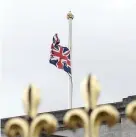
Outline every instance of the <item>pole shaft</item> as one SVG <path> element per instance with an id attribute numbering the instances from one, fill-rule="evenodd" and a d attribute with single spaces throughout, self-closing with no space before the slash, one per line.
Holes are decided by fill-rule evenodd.
<path id="1" fill-rule="evenodd" d="M 70 54 L 71 66 L 71 78 L 69 75 L 69 89 L 68 98 L 69 102 L 68 100 L 69 104 L 68 108 L 71 109 L 72 109 L 72 94 L 73 90 L 72 77 L 72 19 L 70 18 L 68 19 L 69 23 L 69 35 L 68 42 L 68 46 L 70 50 Z"/>

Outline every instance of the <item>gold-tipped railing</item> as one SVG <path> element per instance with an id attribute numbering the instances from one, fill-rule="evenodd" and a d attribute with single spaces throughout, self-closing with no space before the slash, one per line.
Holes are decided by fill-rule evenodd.
<path id="1" fill-rule="evenodd" d="M 83 94 L 85 104 L 85 108 L 84 110 L 80 109 L 71 110 L 68 112 L 66 114 L 64 118 L 64 122 L 67 127 L 72 129 L 75 128 L 84 127 L 85 131 L 84 137 L 98 137 L 99 135 L 99 130 L 100 126 L 103 122 L 107 122 L 108 125 L 111 126 L 115 125 L 118 122 L 119 118 L 119 113 L 116 108 L 110 105 L 104 105 L 97 107 L 97 100 L 99 96 L 100 90 L 100 86 L 95 76 L 92 76 L 90 75 L 86 78 L 85 78 L 81 86 L 81 90 Z"/>
<path id="2" fill-rule="evenodd" d="M 97 106 L 97 102 L 100 92 L 100 86 L 95 76 L 88 75 L 90 76 L 86 77 L 81 85 L 81 88 L 82 94 L 84 98 L 84 102 L 85 108 L 83 109 L 73 109 L 68 111 L 65 115 L 63 120 L 64 122 L 64 126 L 69 129 L 84 128 L 84 137 L 98 137 L 99 135 L 99 129 L 102 123 L 105 122 L 109 127 L 113 126 L 119 121 L 120 117 L 119 113 L 116 108 L 111 105 L 103 105 Z M 22 137 L 39 137 L 44 130 L 46 134 L 49 135 L 53 134 L 56 130 L 57 126 L 58 126 L 56 118 L 52 115 L 47 113 L 46 114 L 42 114 L 37 116 L 37 112 L 40 101 L 40 94 L 38 89 L 32 85 L 31 85 L 25 90 L 23 99 L 24 109 L 26 113 L 28 116 L 28 120 L 27 120 L 20 118 L 14 118 L 9 120 L 5 125 L 5 134 L 9 137 L 17 137 L 15 136 L 19 135 Z M 136 101 L 132 101 L 126 108 L 126 114 L 128 118 L 132 121 L 136 123 Z"/>
<path id="3" fill-rule="evenodd" d="M 25 90 L 23 99 L 24 109 L 26 113 L 28 116 L 28 120 L 25 120 L 21 118 L 15 118 L 11 119 L 6 123 L 5 128 L 5 134 L 9 137 L 15 137 L 18 135 L 20 135 L 22 137 L 39 137 L 41 133 L 45 131 L 46 133 L 46 134 L 50 135 L 56 131 L 57 125 L 57 120 L 53 115 L 46 113 L 47 114 L 42 114 L 37 116 L 37 112 L 40 101 L 40 95 L 39 90 L 33 85 L 31 85 Z"/>
<path id="4" fill-rule="evenodd" d="M 129 119 L 136 124 L 136 101 L 133 101 L 129 103 L 126 108 L 126 114 Z"/>

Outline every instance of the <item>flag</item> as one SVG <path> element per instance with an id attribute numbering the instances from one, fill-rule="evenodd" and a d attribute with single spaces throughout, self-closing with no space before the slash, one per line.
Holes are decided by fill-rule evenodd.
<path id="1" fill-rule="evenodd" d="M 51 49 L 50 58 L 49 62 L 57 67 L 57 68 L 62 69 L 66 72 L 71 76 L 71 65 L 70 56 L 70 52 L 69 48 L 61 46 L 62 45 L 58 45 L 60 44 L 60 39 L 59 39 L 57 34 L 56 33 L 53 37 L 53 43 L 51 45 Z"/>

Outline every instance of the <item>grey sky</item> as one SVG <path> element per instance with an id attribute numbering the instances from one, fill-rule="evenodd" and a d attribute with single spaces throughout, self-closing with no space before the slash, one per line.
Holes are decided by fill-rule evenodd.
<path id="1" fill-rule="evenodd" d="M 74 87 L 73 100 L 73 107 L 79 107 L 83 106 L 83 101 L 80 92 L 80 83 L 84 77 L 90 72 L 96 75 L 101 84 L 102 88 L 101 97 L 100 95 L 99 103 L 103 103 L 119 101 L 124 97 L 136 94 L 135 86 L 136 70 L 136 24 L 136 0 L 65 0 L 24 0 L 20 1 L 16 0 L 3 0 L 4 4 L 3 13 L 3 18 L 2 53 L 2 82 L 3 88 L 0 92 L 0 117 L 15 116 L 24 114 L 22 107 L 22 102 L 21 100 L 24 88 L 30 83 L 33 83 L 41 89 L 41 95 L 42 101 L 39 110 L 41 112 L 64 109 L 66 109 L 68 104 L 67 96 L 68 94 L 68 75 L 63 71 L 58 69 L 49 63 L 49 59 L 50 47 L 54 33 L 58 33 L 61 41 L 61 45 L 67 45 L 68 41 L 68 22 L 66 18 L 66 14 L 71 9 L 75 17 L 73 21 L 73 56 L 72 54 Z"/>

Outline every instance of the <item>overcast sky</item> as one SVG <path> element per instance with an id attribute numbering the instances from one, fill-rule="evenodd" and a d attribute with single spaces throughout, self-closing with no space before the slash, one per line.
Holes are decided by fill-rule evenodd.
<path id="1" fill-rule="evenodd" d="M 59 34 L 61 45 L 68 46 L 68 22 L 66 18 L 66 15 L 70 9 L 75 17 L 73 21 L 73 46 L 72 63 L 74 88 L 73 99 L 73 107 L 79 107 L 84 106 L 80 91 L 80 83 L 85 76 L 89 73 L 95 74 L 100 82 L 102 87 L 102 91 L 98 103 L 104 103 L 121 101 L 125 97 L 132 95 L 136 95 L 136 90 L 135 86 L 136 78 L 136 6 L 136 0 L 21 0 L 3 0 L 3 15 L 1 19 L 3 24 L 2 31 L 2 84 L 3 88 L 0 92 L 0 118 L 4 117 L 15 116 L 24 114 L 21 100 L 24 88 L 30 83 L 34 83 L 37 87 L 41 89 L 41 97 L 42 101 L 38 112 L 42 112 L 65 109 L 68 107 L 68 75 L 63 71 L 58 69 L 49 63 L 50 46 L 52 42 L 52 37 L 56 32 Z"/>

